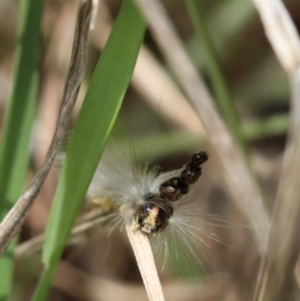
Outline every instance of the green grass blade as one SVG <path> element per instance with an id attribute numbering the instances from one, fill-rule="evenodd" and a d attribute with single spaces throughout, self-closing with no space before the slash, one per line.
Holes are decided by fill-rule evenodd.
<path id="1" fill-rule="evenodd" d="M 34 118 L 37 94 L 38 79 L 37 66 L 38 68 L 40 37 L 40 29 L 43 1 L 23 0 L 20 3 L 20 19 L 18 33 L 18 43 L 15 55 L 15 64 L 13 86 L 5 118 L 0 151 L 0 214 L 1 221 L 21 193 L 24 185 L 29 158 L 29 142 Z M 0 260 L 0 269 L 2 277 L 0 283 L 0 300 L 6 300 L 10 291 L 13 268 L 13 256 L 14 242 Z"/>
<path id="2" fill-rule="evenodd" d="M 233 100 L 232 100 L 221 71 L 218 60 L 216 51 L 209 33 L 207 29 L 202 15 L 198 3 L 194 0 L 186 0 L 186 5 L 198 36 L 202 43 L 205 51 L 206 63 L 207 70 L 211 81 L 212 86 L 216 101 L 231 132 L 233 136 L 238 143 L 240 147 L 244 154 L 246 154 L 246 149 L 243 138 L 239 121 L 234 106 Z"/>
<path id="3" fill-rule="evenodd" d="M 52 276 L 79 210 L 91 179 L 101 156 L 103 149 L 119 110 L 126 90 L 129 84 L 145 31 L 145 22 L 131 1 L 125 0 L 107 43 L 96 68 L 90 84 L 73 134 L 70 143 L 53 204 L 47 226 L 42 258 L 45 268 L 44 272 L 32 300 L 37 301 L 45 300 L 52 280 Z"/>
<path id="4" fill-rule="evenodd" d="M 266 119 L 249 121 L 250 122 L 245 122 L 242 126 L 243 135 L 247 141 L 258 139 L 264 139 L 269 138 L 273 136 L 286 135 L 288 130 L 289 120 L 289 116 L 286 114 L 278 114 L 273 116 Z"/>

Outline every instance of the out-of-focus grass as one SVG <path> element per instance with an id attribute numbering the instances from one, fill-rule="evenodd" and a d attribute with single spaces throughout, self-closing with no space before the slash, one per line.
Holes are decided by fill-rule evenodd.
<path id="1" fill-rule="evenodd" d="M 200 7 L 196 1 L 192 0 L 188 0 L 185 2 L 189 13 L 189 15 L 194 25 L 195 30 L 203 47 L 205 65 L 212 87 L 216 102 L 233 136 L 237 142 L 242 152 L 246 155 L 246 149 L 245 142 L 243 138 L 240 125 L 233 102 L 223 75 L 222 74 L 218 56 L 212 39 L 209 33 L 202 14 Z"/>
<path id="2" fill-rule="evenodd" d="M 1 220 L 13 205 L 21 193 L 23 188 L 28 166 L 29 158 L 29 143 L 36 107 L 38 83 L 38 65 L 40 49 L 40 27 L 43 4 L 43 1 L 36 2 L 31 0 L 24 0 L 19 2 L 19 20 L 18 39 L 17 46 L 14 58 L 15 59 L 14 78 L 10 99 L 6 112 L 2 135 L 0 150 L 0 216 Z M 0 260 L 1 281 L 0 282 L 0 300 L 6 300 L 10 292 L 14 263 L 14 259 L 13 255 L 14 247 L 16 241 L 14 241 Z"/>

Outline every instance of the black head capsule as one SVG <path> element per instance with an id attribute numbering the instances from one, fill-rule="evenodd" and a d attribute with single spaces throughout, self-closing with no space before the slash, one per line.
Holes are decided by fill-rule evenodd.
<path id="1" fill-rule="evenodd" d="M 206 152 L 202 151 L 198 152 L 192 155 L 191 160 L 191 164 L 195 166 L 199 166 L 206 162 L 208 159 L 208 154 Z"/>
<path id="2" fill-rule="evenodd" d="M 149 237 L 158 232 L 163 230 L 167 226 L 169 218 L 173 215 L 173 207 L 169 204 L 164 202 L 163 207 L 159 203 L 163 200 L 159 199 L 158 200 L 154 200 L 150 202 L 147 202 L 139 207 L 135 214 L 135 217 L 133 221 L 133 229 L 138 230 Z"/>

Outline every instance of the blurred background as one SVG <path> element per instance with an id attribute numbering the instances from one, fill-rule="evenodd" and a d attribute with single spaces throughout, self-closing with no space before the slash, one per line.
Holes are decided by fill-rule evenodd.
<path id="1" fill-rule="evenodd" d="M 192 198 L 201 204 L 202 214 L 196 227 L 201 228 L 203 244 L 198 255 L 203 270 L 187 277 L 175 268 L 176 263 L 172 262 L 163 269 L 161 277 L 167 300 L 248 300 L 252 295 L 260 260 L 247 221 L 231 199 L 224 182 L 224 176 L 218 160 L 200 121 L 170 72 L 151 34 L 147 32 L 131 84 L 126 94 L 120 114 L 111 135 L 121 145 L 132 140 L 138 163 L 148 162 L 160 165 L 163 171 L 182 167 L 189 159 L 191 154 L 198 150 L 206 150 L 211 157 L 203 169 L 203 175 L 197 184 Z M 260 20 L 251 1 L 209 1 L 199 0 L 197 4 L 210 38 L 234 108 L 253 172 L 266 198 L 266 207 L 271 213 L 281 171 L 282 154 L 285 146 L 289 117 L 289 83 L 286 75 L 280 66 L 267 40 Z M 111 235 L 108 240 L 104 224 L 102 229 L 93 229 L 65 249 L 62 261 L 58 268 L 49 300 L 147 300 L 136 263 L 127 241 Z M 38 110 L 31 141 L 31 160 L 28 175 L 29 180 L 42 163 L 52 138 L 69 63 L 78 1 L 48 0 L 44 2 L 41 37 L 42 51 L 39 66 Z M 1 0 L 0 5 L 0 125 L 2 124 L 12 85 L 14 55 L 19 6 L 18 1 Z M 164 0 L 163 3 L 192 60 L 214 95 L 208 64 L 207 53 L 195 30 L 191 16 L 183 0 Z M 81 106 L 92 73 L 120 7 L 121 0 L 101 1 L 94 28 L 90 33 L 87 70 L 70 126 L 71 131 Z M 41 271 L 39 247 L 25 252 L 17 248 L 11 300 L 30 300 Z M 23 228 L 20 238 L 21 245 L 43 232 L 55 190 L 58 170 L 53 168 Z M 289 0 L 285 3 L 296 25 L 300 23 L 300 7 L 296 0 Z"/>

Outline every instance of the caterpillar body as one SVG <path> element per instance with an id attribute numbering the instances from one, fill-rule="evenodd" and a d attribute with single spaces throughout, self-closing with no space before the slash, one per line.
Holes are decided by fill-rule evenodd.
<path id="1" fill-rule="evenodd" d="M 164 230 L 167 226 L 171 217 L 176 209 L 175 203 L 180 202 L 182 198 L 189 192 L 190 185 L 194 184 L 199 179 L 202 170 L 202 166 L 208 159 L 207 153 L 203 151 L 199 151 L 191 156 L 190 161 L 186 164 L 181 169 L 170 172 L 158 174 L 157 169 L 150 169 L 146 168 L 142 169 L 137 168 L 126 156 L 121 160 L 116 158 L 112 153 L 105 153 L 99 165 L 88 191 L 87 195 L 89 200 L 99 202 L 99 198 L 111 201 L 122 219 L 127 223 L 131 223 L 133 230 L 140 231 L 144 234 L 150 237 Z"/>
<path id="2" fill-rule="evenodd" d="M 195 152 L 183 167 L 174 171 L 162 172 L 157 167 L 151 168 L 138 166 L 130 152 L 109 146 L 105 151 L 95 173 L 87 193 L 87 201 L 97 206 L 103 203 L 112 205 L 113 209 L 110 214 L 111 222 L 108 227 L 109 231 L 119 228 L 124 229 L 124 225 L 130 225 L 134 231 L 139 231 L 150 238 L 155 252 L 163 256 L 163 268 L 168 260 L 171 253 L 176 253 L 174 259 L 180 258 L 177 267 L 181 272 L 183 266 L 182 257 L 194 271 L 194 259 L 203 267 L 198 253 L 210 258 L 209 254 L 204 254 L 203 246 L 208 247 L 201 234 L 216 240 L 212 235 L 203 230 L 200 224 L 205 222 L 202 217 L 198 199 L 190 199 L 192 187 L 198 180 L 201 175 L 203 165 L 208 159 L 208 154 L 204 151 Z"/>

